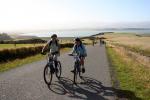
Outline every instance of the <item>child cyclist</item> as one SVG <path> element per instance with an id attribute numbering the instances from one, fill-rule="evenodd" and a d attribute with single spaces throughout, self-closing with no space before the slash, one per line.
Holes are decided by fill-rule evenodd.
<path id="1" fill-rule="evenodd" d="M 80 54 L 79 57 L 80 55 L 80 59 L 81 63 L 80 61 L 82 68 L 82 73 L 86 72 L 85 71 L 84 64 L 84 60 L 87 55 L 87 53 L 85 47 L 80 39 L 81 38 L 76 38 L 75 41 L 75 43 L 72 51 L 71 54 Z M 70 71 L 73 72 L 74 72 L 74 70 Z"/>
<path id="2" fill-rule="evenodd" d="M 49 52 L 51 55 L 55 55 L 54 61 L 55 59 L 54 63 L 55 61 L 55 66 L 57 70 L 57 58 L 60 54 L 60 45 L 58 41 L 57 36 L 58 35 L 54 34 L 51 36 L 51 40 L 49 40 L 43 48 L 42 50 L 42 54 L 44 54 L 45 50 L 48 48 L 49 48 Z"/>

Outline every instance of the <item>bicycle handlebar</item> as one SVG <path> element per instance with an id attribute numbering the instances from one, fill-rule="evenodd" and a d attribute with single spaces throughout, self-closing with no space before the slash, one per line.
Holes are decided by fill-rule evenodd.
<path id="1" fill-rule="evenodd" d="M 67 54 L 70 56 L 80 56 L 77 54 Z"/>
<path id="2" fill-rule="evenodd" d="M 68 54 L 69 56 L 73 56 L 73 54 Z"/>
<path id="3" fill-rule="evenodd" d="M 56 52 L 50 53 L 53 55 L 55 55 L 59 53 L 58 51 Z M 41 52 L 42 55 L 46 55 L 46 52 Z"/>
<path id="4" fill-rule="evenodd" d="M 46 55 L 46 53 L 45 52 L 41 52 L 42 55 Z"/>

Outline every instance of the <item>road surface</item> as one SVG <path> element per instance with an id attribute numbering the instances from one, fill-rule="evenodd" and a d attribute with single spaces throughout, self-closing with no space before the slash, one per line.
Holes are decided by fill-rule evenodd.
<path id="1" fill-rule="evenodd" d="M 62 65 L 62 78 L 58 81 L 56 77 L 54 76 L 53 82 L 51 86 L 47 86 L 44 82 L 43 77 L 43 73 L 44 65 L 46 64 L 46 60 L 36 62 L 22 66 L 0 74 L 0 100 L 115 100 L 114 92 L 113 92 L 112 88 L 108 62 L 106 54 L 105 46 L 101 46 L 95 45 L 97 46 L 86 46 L 87 50 L 88 56 L 85 61 L 86 74 L 85 72 L 83 75 L 83 79 L 78 79 L 78 85 L 73 85 L 73 75 L 74 74 L 69 71 L 73 69 L 73 58 L 69 56 L 66 54 L 62 54 L 59 59 L 61 61 Z"/>

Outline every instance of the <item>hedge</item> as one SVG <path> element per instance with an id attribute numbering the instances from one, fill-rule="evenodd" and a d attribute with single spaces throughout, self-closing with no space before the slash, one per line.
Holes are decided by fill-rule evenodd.
<path id="1" fill-rule="evenodd" d="M 17 59 L 20 58 L 18 59 L 24 58 L 30 56 L 36 55 L 36 54 L 40 53 L 43 47 L 44 46 L 38 46 L 34 47 L 25 47 L 13 49 L 6 49 L 0 50 L 0 62 L 6 62 L 12 60 Z M 69 47 L 69 48 L 73 47 L 74 44 L 72 43 L 69 43 L 65 44 L 61 44 L 61 48 Z"/>
<path id="2" fill-rule="evenodd" d="M 42 48 L 42 46 L 39 46 L 35 47 L 25 47 L 14 49 L 5 49 L 0 51 L 0 62 L 5 62 L 11 60 L 13 60 L 19 58 L 25 58 L 25 57 L 34 55 L 41 52 Z"/>
<path id="3" fill-rule="evenodd" d="M 22 40 L 15 40 L 17 41 L 13 40 L 9 40 L 7 41 L 5 40 L 6 41 L 2 40 L 0 42 L 0 44 L 29 44 L 42 43 L 46 43 L 48 41 L 40 39 L 36 38 L 38 39 L 34 39 Z"/>

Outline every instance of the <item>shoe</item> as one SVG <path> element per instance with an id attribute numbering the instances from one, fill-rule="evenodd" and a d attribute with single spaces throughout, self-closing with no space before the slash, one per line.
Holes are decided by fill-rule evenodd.
<path id="1" fill-rule="evenodd" d="M 85 73 L 85 68 L 83 67 L 82 69 L 82 73 Z"/>
<path id="2" fill-rule="evenodd" d="M 80 76 L 81 79 L 83 79 L 83 76 Z"/>
<path id="3" fill-rule="evenodd" d="M 71 70 L 72 73 L 74 73 L 74 70 Z"/>

